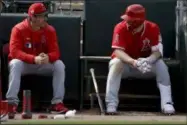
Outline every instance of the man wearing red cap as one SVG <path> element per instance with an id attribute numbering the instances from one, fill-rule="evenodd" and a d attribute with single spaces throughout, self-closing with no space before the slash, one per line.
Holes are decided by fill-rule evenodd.
<path id="1" fill-rule="evenodd" d="M 17 97 L 20 87 L 20 83 L 21 75 L 30 74 L 49 74 L 53 76 L 53 97 L 52 101 L 51 111 L 58 113 L 65 113 L 68 109 L 63 105 L 64 91 L 65 70 L 65 66 L 61 60 L 59 59 L 60 55 L 57 38 L 56 32 L 53 26 L 49 25 L 46 21 L 47 21 L 47 11 L 43 3 L 34 3 L 29 7 L 28 14 L 28 18 L 27 18 L 13 27 L 11 34 L 10 40 L 9 67 L 10 72 L 9 77 L 9 87 L 7 92 L 6 97 L 9 103 L 9 118 L 13 118 L 16 111 L 17 106 L 19 102 L 18 95 Z M 45 90 L 45 85 L 44 88 Z"/>
<path id="2" fill-rule="evenodd" d="M 114 29 L 112 45 L 113 50 L 112 59 L 109 63 L 109 71 L 107 80 L 106 95 L 106 100 L 105 98 L 107 109 L 106 113 L 113 114 L 117 114 L 117 108 L 119 101 L 118 97 L 118 93 L 120 86 L 121 78 L 133 77 L 140 78 L 147 78 L 156 77 L 157 85 L 160 92 L 161 102 L 161 109 L 163 113 L 168 114 L 174 114 L 175 112 L 173 105 L 171 90 L 171 84 L 168 69 L 162 58 L 163 56 L 163 48 L 161 34 L 158 25 L 152 22 L 145 19 L 145 9 L 142 5 L 138 4 L 133 4 L 128 6 L 124 15 L 120 17 L 124 20 L 117 24 Z"/>

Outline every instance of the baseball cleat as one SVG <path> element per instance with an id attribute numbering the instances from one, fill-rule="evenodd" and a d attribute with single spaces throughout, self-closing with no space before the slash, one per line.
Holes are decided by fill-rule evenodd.
<path id="1" fill-rule="evenodd" d="M 17 108 L 17 105 L 12 104 L 8 104 L 8 118 L 10 119 L 14 119 L 15 115 L 17 111 L 16 112 Z"/>
<path id="2" fill-rule="evenodd" d="M 105 115 L 119 115 L 119 113 L 117 112 L 106 112 Z"/>
<path id="3" fill-rule="evenodd" d="M 109 115 L 118 115 L 118 113 L 116 109 L 116 106 L 108 106 L 107 109 L 106 113 L 104 114 Z"/>
<path id="4" fill-rule="evenodd" d="M 58 103 L 56 104 L 52 104 L 50 108 L 48 110 L 50 113 L 55 114 L 65 114 L 68 110 L 69 109 L 65 107 L 63 103 Z"/>
<path id="5" fill-rule="evenodd" d="M 174 115 L 175 114 L 175 110 L 172 103 L 169 102 L 165 104 L 162 106 L 162 113 L 166 115 Z"/>

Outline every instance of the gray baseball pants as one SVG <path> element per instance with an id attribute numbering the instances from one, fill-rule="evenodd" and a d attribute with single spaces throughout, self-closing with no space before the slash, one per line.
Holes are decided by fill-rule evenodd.
<path id="1" fill-rule="evenodd" d="M 127 78 L 129 77 L 140 78 L 144 79 L 153 77 L 154 78 L 156 76 L 157 85 L 160 92 L 161 101 L 161 105 L 163 105 L 167 103 L 168 102 L 172 102 L 171 87 L 170 77 L 169 74 L 168 69 L 166 65 L 162 59 L 156 61 L 152 66 L 152 71 L 148 73 L 142 74 L 141 72 L 127 64 L 123 63 L 120 59 L 116 58 L 113 58 L 109 63 L 109 71 L 107 80 L 106 93 L 106 99 L 105 97 L 106 105 L 109 106 L 113 106 L 117 107 L 119 102 L 118 95 L 119 90 L 121 82 L 121 78 Z"/>
<path id="2" fill-rule="evenodd" d="M 65 90 L 64 86 L 65 76 L 65 67 L 64 63 L 60 60 L 58 60 L 53 63 L 39 65 L 35 64 L 29 64 L 17 59 L 14 59 L 9 62 L 9 85 L 8 90 L 6 94 L 6 97 L 8 101 L 14 103 L 18 105 L 19 101 L 18 97 L 18 93 L 20 89 L 20 83 L 22 74 L 23 75 L 31 74 L 46 75 L 52 75 L 53 77 L 53 98 L 51 101 L 52 104 L 55 104 L 63 101 Z"/>

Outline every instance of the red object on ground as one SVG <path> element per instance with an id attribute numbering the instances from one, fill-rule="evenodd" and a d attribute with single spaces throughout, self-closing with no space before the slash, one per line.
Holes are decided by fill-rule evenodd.
<path id="1" fill-rule="evenodd" d="M 1 70 L 0 72 L 0 122 L 2 118 L 3 119 L 8 113 L 8 102 L 7 101 L 2 99 L 2 91 L 1 78 Z M 1 69 L 1 65 L 0 68 Z M 1 60 L 0 59 L 0 61 L 1 61 Z"/>
<path id="2" fill-rule="evenodd" d="M 8 102 L 5 100 L 1 100 L 0 103 L 0 120 L 4 118 L 2 117 L 5 117 L 8 113 Z"/>
<path id="3" fill-rule="evenodd" d="M 38 119 L 47 119 L 49 117 L 47 115 L 41 114 L 38 116 Z"/>

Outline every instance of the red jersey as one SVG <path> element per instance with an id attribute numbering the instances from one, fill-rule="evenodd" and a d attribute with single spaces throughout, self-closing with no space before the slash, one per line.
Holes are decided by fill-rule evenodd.
<path id="1" fill-rule="evenodd" d="M 30 63 L 34 63 L 34 57 L 38 55 L 43 52 L 44 53 L 48 54 L 50 63 L 51 62 L 53 62 L 59 59 L 60 55 L 59 48 L 58 46 L 56 32 L 54 28 L 50 25 L 44 26 L 46 27 L 37 31 L 33 31 L 28 20 L 26 19 L 19 23 L 13 27 L 11 34 L 10 41 L 10 48 L 9 59 L 19 59 L 25 62 Z"/>
<path id="2" fill-rule="evenodd" d="M 127 29 L 127 23 L 124 21 L 121 22 L 116 25 L 114 29 L 112 44 L 112 48 L 114 49 L 119 48 L 123 50 L 131 57 L 135 59 L 142 57 L 148 57 L 151 53 L 152 50 L 157 46 L 158 46 L 159 42 L 161 42 L 160 30 L 158 26 L 154 23 L 146 20 L 143 25 L 144 25 L 143 29 L 141 32 L 137 33 L 134 34 Z M 114 52 L 112 55 L 112 58 L 116 57 L 115 56 Z"/>

